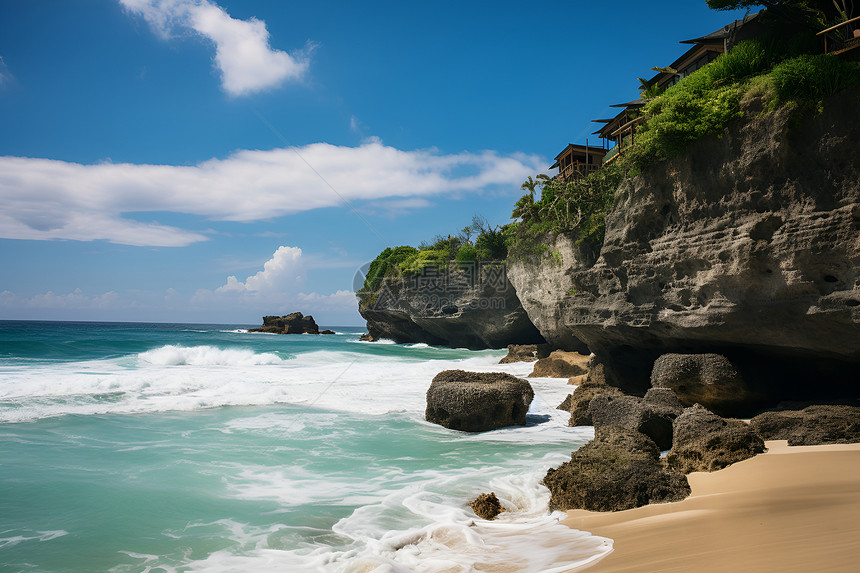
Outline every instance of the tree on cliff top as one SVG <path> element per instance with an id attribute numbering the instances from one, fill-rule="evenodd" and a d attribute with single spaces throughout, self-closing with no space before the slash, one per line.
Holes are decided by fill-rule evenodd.
<path id="1" fill-rule="evenodd" d="M 791 21 L 804 23 L 821 27 L 849 19 L 854 16 L 854 0 L 705 0 L 710 9 L 723 10 L 748 9 L 760 6 L 766 8 L 770 14 L 779 18 Z"/>

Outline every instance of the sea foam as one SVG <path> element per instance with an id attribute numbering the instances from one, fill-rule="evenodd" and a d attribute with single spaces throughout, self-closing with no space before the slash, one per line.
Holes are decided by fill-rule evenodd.
<path id="1" fill-rule="evenodd" d="M 249 366 L 275 364 L 283 362 L 282 358 L 272 353 L 256 353 L 251 350 L 243 349 L 222 349 L 211 346 L 203 346 L 185 347 L 173 345 L 167 345 L 153 350 L 141 353 L 137 356 L 141 363 L 171 366 L 185 365 L 198 366 Z"/>

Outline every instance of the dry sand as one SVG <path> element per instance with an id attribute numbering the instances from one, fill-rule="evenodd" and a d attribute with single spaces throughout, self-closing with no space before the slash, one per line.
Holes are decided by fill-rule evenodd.
<path id="1" fill-rule="evenodd" d="M 693 473 L 688 476 L 693 494 L 682 502 L 654 505 L 613 513 L 601 513 L 578 510 L 569 511 L 565 525 L 614 540 L 614 551 L 596 564 L 587 568 L 588 573 L 615 571 L 646 572 L 860 572 L 860 444 L 801 447 L 788 447 L 786 441 L 768 441 L 768 452 L 715 473 Z"/>

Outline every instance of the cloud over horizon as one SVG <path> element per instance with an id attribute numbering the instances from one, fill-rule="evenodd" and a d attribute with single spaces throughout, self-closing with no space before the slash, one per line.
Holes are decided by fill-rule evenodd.
<path id="1" fill-rule="evenodd" d="M 225 284 L 213 290 L 199 288 L 190 299 L 190 304 L 206 307 L 226 307 L 265 308 L 269 312 L 292 312 L 297 308 L 312 312 L 323 311 L 354 311 L 358 308 L 355 293 L 349 290 L 342 289 L 330 294 L 302 291 L 309 265 L 304 259 L 302 249 L 297 247 L 281 245 L 263 265 L 263 269 L 241 281 L 234 274 L 227 277 Z"/>
<path id="2" fill-rule="evenodd" d="M 402 151 L 372 139 L 355 148 L 317 143 L 298 148 L 280 148 L 269 150 L 240 150 L 223 159 L 212 159 L 190 166 L 114 163 L 84 164 L 47 159 L 8 156 L 0 157 L 0 238 L 42 240 L 62 239 L 83 241 L 98 240 L 138 246 L 183 246 L 208 239 L 202 232 L 132 218 L 129 214 L 166 212 L 200 216 L 217 221 L 252 222 L 319 208 L 344 205 L 344 200 L 361 205 L 388 199 L 413 199 L 410 205 L 414 207 L 430 204 L 414 199 L 447 193 L 480 192 L 499 184 L 517 189 L 526 176 L 539 172 L 546 165 L 542 157 L 518 153 L 505 155 L 492 151 L 440 154 L 430 150 Z"/>
<path id="3" fill-rule="evenodd" d="M 142 16 L 162 38 L 169 38 L 174 28 L 184 28 L 192 30 L 213 43 L 215 47 L 214 65 L 219 70 L 223 89 L 232 96 L 244 96 L 278 86 L 286 80 L 298 80 L 306 73 L 309 64 L 307 54 L 289 54 L 283 51 L 272 49 L 269 43 L 269 34 L 265 22 L 254 18 L 247 20 L 234 19 L 221 7 L 207 0 L 118 0 L 131 13 Z"/>
<path id="4" fill-rule="evenodd" d="M 307 292 L 303 289 L 308 269 L 319 268 L 313 261 L 304 259 L 301 247 L 280 246 L 263 265 L 263 269 L 240 281 L 233 275 L 227 277 L 225 284 L 214 289 L 200 288 L 192 293 L 183 294 L 172 288 L 161 291 L 129 290 L 121 293 L 112 290 L 98 294 L 88 294 L 77 288 L 67 293 L 46 292 L 29 295 L 23 295 L 7 290 L 0 291 L 0 316 L 11 319 L 29 317 L 71 320 L 92 320 L 103 319 L 111 313 L 128 313 L 126 318 L 159 311 L 158 319 L 165 320 L 164 312 L 182 313 L 184 320 L 190 314 L 208 318 L 212 316 L 228 316 L 235 322 L 240 315 L 245 320 L 266 314 L 294 312 L 297 308 L 309 314 L 317 313 L 331 324 L 340 320 L 354 322 L 358 318 L 356 296 L 351 290 L 340 289 L 330 293 Z"/>

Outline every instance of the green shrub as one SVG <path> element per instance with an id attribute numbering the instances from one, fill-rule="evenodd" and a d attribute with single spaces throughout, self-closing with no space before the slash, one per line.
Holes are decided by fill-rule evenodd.
<path id="1" fill-rule="evenodd" d="M 461 246 L 457 253 L 456 258 L 457 263 L 462 266 L 468 264 L 472 263 L 477 260 L 477 249 L 473 246 L 469 244 L 466 244 Z"/>
<path id="2" fill-rule="evenodd" d="M 480 233 L 475 242 L 475 246 L 478 258 L 485 261 L 494 260 L 503 260 L 507 257 L 508 251 L 508 239 L 503 228 L 489 228 Z"/>
<path id="3" fill-rule="evenodd" d="M 428 244 L 425 243 L 420 246 L 420 250 L 425 251 L 445 251 L 448 255 L 448 260 L 453 260 L 460 247 L 465 242 L 459 237 L 450 235 L 446 236 L 437 235 L 434 239 L 432 243 Z"/>
<path id="4" fill-rule="evenodd" d="M 860 64 L 843 60 L 833 55 L 817 54 L 819 55 L 803 55 L 783 61 L 775 66 L 769 75 L 775 92 L 775 105 L 781 105 L 790 102 L 805 104 L 817 103 L 824 98 L 860 81 Z"/>
<path id="5" fill-rule="evenodd" d="M 400 271 L 405 274 L 414 273 L 422 270 L 428 267 L 434 267 L 443 268 L 447 267 L 451 260 L 447 250 L 426 250 L 417 252 L 416 256 L 409 259 L 400 264 Z"/>
<path id="6" fill-rule="evenodd" d="M 543 184 L 540 199 L 533 204 L 529 217 L 511 225 L 509 229 L 509 254 L 515 258 L 530 257 L 544 253 L 543 249 L 535 248 L 535 244 L 548 234 L 559 233 L 575 233 L 577 241 L 599 246 L 603 240 L 606 214 L 613 206 L 616 192 L 621 183 L 629 176 L 633 166 L 626 155 L 619 158 L 583 179 L 570 181 L 550 180 Z M 515 209 L 513 216 L 519 214 Z"/>
<path id="7" fill-rule="evenodd" d="M 418 249 L 408 246 L 399 246 L 394 248 L 386 248 L 371 262 L 363 286 L 363 290 L 368 292 L 377 290 L 381 285 L 384 278 L 388 276 L 396 276 L 400 271 L 400 264 L 413 260 L 419 253 Z"/>

